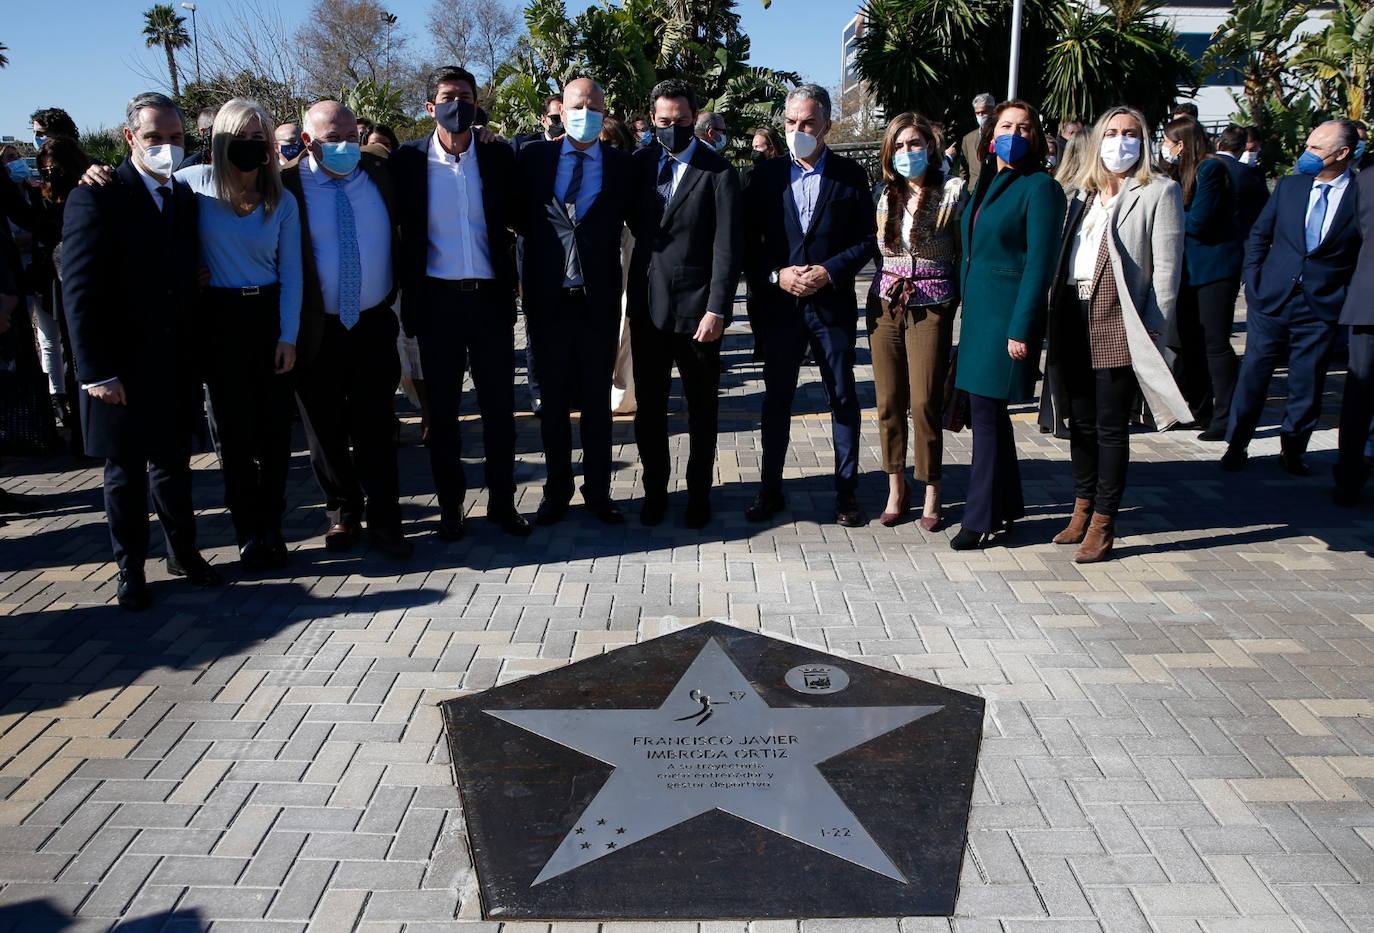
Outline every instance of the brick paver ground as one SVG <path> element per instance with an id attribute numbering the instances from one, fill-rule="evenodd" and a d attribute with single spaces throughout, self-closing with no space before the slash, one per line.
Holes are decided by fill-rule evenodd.
<path id="1" fill-rule="evenodd" d="M 1216 470 L 1219 448 L 1182 433 L 1137 435 L 1117 561 L 1083 568 L 1049 542 L 1073 500 L 1066 445 L 1017 421 L 1030 513 L 1006 547 L 960 555 L 914 524 L 846 530 L 829 522 L 831 451 L 824 396 L 813 368 L 799 397 L 788 470 L 790 511 L 770 528 L 743 521 L 758 476 L 761 381 L 744 336 L 728 338 L 715 522 L 702 534 L 678 527 L 606 529 L 582 514 L 519 542 L 478 521 L 462 543 L 435 540 L 436 505 L 413 418 L 401 454 L 406 521 L 419 546 L 410 564 L 323 551 L 321 503 L 300 447 L 293 461 L 287 529 L 295 562 L 281 579 L 238 580 L 213 457 L 198 458 L 195 491 L 207 553 L 235 579 L 226 589 L 197 593 L 150 563 L 156 608 L 138 617 L 116 609 L 96 469 L 69 461 L 10 464 L 7 489 L 49 496 L 46 510 L 0 527 L 0 931 L 212 931 L 216 933 L 484 933 L 499 926 L 482 922 L 436 703 L 711 617 L 986 696 L 989 706 L 956 918 L 804 922 L 805 933 L 1160 931 L 1166 933 L 1374 930 L 1374 588 L 1371 511 L 1337 511 L 1326 500 L 1333 431 L 1318 435 L 1315 478 L 1295 481 L 1277 470 L 1273 431 L 1256 444 L 1250 471 L 1235 477 Z M 860 349 L 866 410 L 862 492 L 871 515 L 883 505 L 866 346 Z M 533 511 L 542 474 L 536 421 L 520 418 L 521 508 Z M 638 475 L 630 421 L 616 421 L 616 499 L 636 499 Z M 957 522 L 968 470 L 969 437 L 948 434 L 948 515 Z M 744 933 L 744 923 L 609 924 L 600 933 Z M 757 922 L 752 933 L 790 933 L 796 923 Z M 674 418 L 675 456 L 685 455 L 685 420 Z M 598 933 L 594 924 L 557 924 L 554 933 Z M 550 933 L 546 924 L 507 924 L 510 933 Z"/>

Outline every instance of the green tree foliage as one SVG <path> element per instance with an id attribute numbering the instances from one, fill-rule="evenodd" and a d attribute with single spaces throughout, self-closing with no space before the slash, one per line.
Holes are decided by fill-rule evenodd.
<path id="1" fill-rule="evenodd" d="M 177 15 L 174 5 L 169 4 L 156 4 L 144 13 L 144 27 L 142 32 L 147 47 L 161 46 L 165 52 L 173 97 L 180 95 L 179 77 L 175 55 L 176 50 L 189 46 L 192 40 L 184 25 L 185 18 Z"/>
<path id="2" fill-rule="evenodd" d="M 1242 75 L 1245 112 L 1257 127 L 1267 128 L 1271 112 L 1293 103 L 1296 92 L 1288 67 L 1301 43 L 1296 32 L 1306 17 L 1310 4 L 1304 0 L 1242 0 L 1233 7 L 1230 17 L 1218 26 L 1212 37 L 1212 43 L 1203 59 L 1202 70 L 1204 76 L 1233 69 Z"/>
<path id="3" fill-rule="evenodd" d="M 1306 38 L 1293 64 L 1312 75 L 1319 83 L 1319 93 L 1334 112 L 1355 120 L 1369 120 L 1374 113 L 1374 3 L 1369 0 L 1337 0 L 1335 7 L 1323 16 L 1327 24 L 1322 31 Z"/>
<path id="4" fill-rule="evenodd" d="M 79 144 L 82 150 L 93 162 L 110 166 L 117 165 L 123 161 L 128 152 L 122 133 L 119 129 L 102 127 L 85 131 L 80 134 Z"/>
<path id="5" fill-rule="evenodd" d="M 0 68 L 4 68 L 8 66 L 9 60 L 5 53 L 8 51 L 8 47 L 4 43 L 0 43 Z"/>
<path id="6" fill-rule="evenodd" d="M 392 125 L 409 120 L 409 115 L 405 112 L 402 89 L 393 89 L 389 83 L 364 80 L 351 87 L 345 87 L 340 90 L 338 99 L 349 108 L 359 117 L 369 119 L 375 124 Z"/>

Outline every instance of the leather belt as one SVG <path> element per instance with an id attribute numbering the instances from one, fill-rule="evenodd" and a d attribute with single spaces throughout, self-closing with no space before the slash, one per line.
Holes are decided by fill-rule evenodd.
<path id="1" fill-rule="evenodd" d="M 564 286 L 561 290 L 564 297 L 586 297 L 587 291 L 585 286 Z"/>

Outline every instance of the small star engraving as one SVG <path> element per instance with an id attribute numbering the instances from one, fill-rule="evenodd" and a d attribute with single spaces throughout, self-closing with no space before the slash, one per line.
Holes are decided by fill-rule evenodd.
<path id="1" fill-rule="evenodd" d="M 600 819 L 596 821 L 598 826 L 605 825 L 607 821 L 604 819 Z"/>
<path id="2" fill-rule="evenodd" d="M 616 834 L 624 834 L 626 830 L 622 827 L 616 829 Z"/>
<path id="3" fill-rule="evenodd" d="M 581 834 L 585 833 L 585 830 L 581 827 L 579 827 L 575 829 L 575 833 L 577 834 Z"/>
<path id="4" fill-rule="evenodd" d="M 614 849 L 618 846 L 614 841 L 606 843 L 606 849 Z"/>
<path id="5" fill-rule="evenodd" d="M 587 842 L 583 842 L 579 845 L 581 849 L 591 849 L 591 843 Z"/>

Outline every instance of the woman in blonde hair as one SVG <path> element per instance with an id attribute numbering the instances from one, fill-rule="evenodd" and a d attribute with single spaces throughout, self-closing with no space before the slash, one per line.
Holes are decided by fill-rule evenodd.
<path id="1" fill-rule="evenodd" d="M 1067 527 L 1053 538 L 1056 544 L 1079 544 L 1074 560 L 1082 564 L 1110 559 L 1115 533 L 1115 518 L 1125 487 L 1129 450 L 1129 421 L 1138 394 L 1143 395 L 1160 430 L 1192 417 L 1158 346 L 1177 300 L 1183 252 L 1183 207 L 1179 184 L 1152 169 L 1149 153 L 1149 128 L 1142 114 L 1129 107 L 1113 107 L 1100 118 L 1092 130 L 1087 156 L 1076 178 L 1069 181 L 1070 197 L 1050 309 L 1048 365 L 1053 386 L 1067 397 L 1056 400 L 1059 410 L 1068 412 L 1075 493 L 1075 507 Z"/>
<path id="2" fill-rule="evenodd" d="M 879 522 L 889 527 L 905 519 L 910 491 L 904 476 L 908 442 L 908 408 L 915 435 L 915 478 L 926 486 L 920 525 L 933 532 L 941 522 L 942 398 L 958 298 L 959 218 L 966 198 L 963 180 L 945 177 L 940 136 L 923 116 L 905 112 L 891 120 L 880 150 L 883 181 L 876 205 L 879 250 L 878 271 L 868 297 L 866 315 L 874 371 L 882 461 L 889 478 L 889 496 Z"/>
<path id="3" fill-rule="evenodd" d="M 253 101 L 235 97 L 219 110 L 211 133 L 210 164 L 191 166 L 175 173 L 196 192 L 202 257 L 210 272 L 207 299 L 197 318 L 207 355 L 205 373 L 219 439 L 226 500 L 238 541 L 242 567 L 249 572 L 285 566 L 288 556 L 281 530 L 290 447 L 293 369 L 302 295 L 301 223 L 294 198 L 284 197 L 278 164 L 271 147 L 275 125 L 263 108 Z"/>

